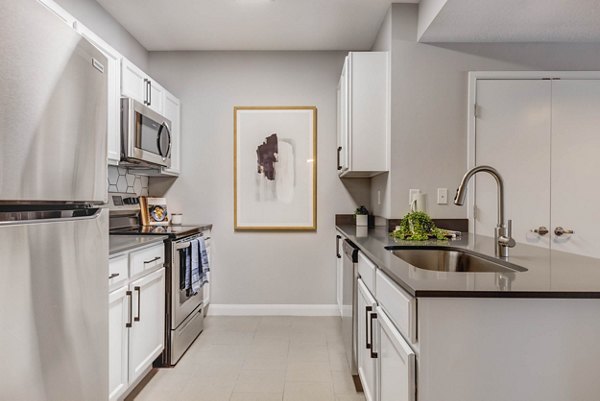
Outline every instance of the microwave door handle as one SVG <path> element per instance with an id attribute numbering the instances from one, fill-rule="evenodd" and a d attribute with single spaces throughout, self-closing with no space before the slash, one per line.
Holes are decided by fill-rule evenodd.
<path id="1" fill-rule="evenodd" d="M 163 123 L 160 128 L 157 137 L 157 146 L 160 157 L 161 155 L 163 158 L 167 158 L 169 154 L 171 147 L 171 136 L 168 127 L 165 123 Z M 161 140 L 162 136 L 165 130 L 168 138 L 168 143 L 166 151 L 163 152 L 163 150 L 161 144 Z"/>

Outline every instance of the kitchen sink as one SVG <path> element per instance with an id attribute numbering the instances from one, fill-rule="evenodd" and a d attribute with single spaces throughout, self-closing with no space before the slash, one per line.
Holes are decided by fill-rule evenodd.
<path id="1" fill-rule="evenodd" d="M 485 257 L 461 250 L 442 248 L 401 248 L 395 249 L 389 248 L 395 256 L 418 268 L 432 271 L 453 272 L 525 272 L 527 269 L 504 261 Z"/>

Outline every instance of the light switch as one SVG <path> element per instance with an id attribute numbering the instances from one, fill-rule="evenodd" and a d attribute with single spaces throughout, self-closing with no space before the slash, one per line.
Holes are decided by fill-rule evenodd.
<path id="1" fill-rule="evenodd" d="M 441 204 L 440 205 L 444 204 L 448 204 L 448 192 L 447 188 L 438 188 L 437 191 L 437 204 Z"/>
<path id="2" fill-rule="evenodd" d="M 409 189 L 409 205 L 412 205 L 413 201 L 416 197 L 421 192 L 420 189 Z"/>

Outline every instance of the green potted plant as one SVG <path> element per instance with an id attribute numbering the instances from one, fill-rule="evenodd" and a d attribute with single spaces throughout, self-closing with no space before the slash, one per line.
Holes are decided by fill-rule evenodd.
<path id="1" fill-rule="evenodd" d="M 368 226 L 368 217 L 369 213 L 368 209 L 364 206 L 361 205 L 361 206 L 356 209 L 355 214 L 356 225 L 359 226 Z"/>

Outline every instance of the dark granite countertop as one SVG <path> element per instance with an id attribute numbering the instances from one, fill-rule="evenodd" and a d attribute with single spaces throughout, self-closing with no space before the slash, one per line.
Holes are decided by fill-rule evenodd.
<path id="1" fill-rule="evenodd" d="M 510 250 L 508 262 L 529 269 L 525 272 L 494 273 L 464 272 L 445 272 L 424 270 L 413 266 L 392 254 L 385 246 L 442 246 L 467 250 L 488 256 L 494 257 L 494 241 L 491 237 L 469 234 L 463 234 L 462 238 L 456 240 L 415 242 L 403 241 L 392 238 L 384 227 L 358 231 L 355 225 L 337 225 L 337 229 L 358 246 L 361 251 L 400 286 L 415 297 L 501 297 L 524 298 L 600 298 L 600 259 L 591 258 L 547 249 L 530 245 L 520 244 Z"/>
<path id="2" fill-rule="evenodd" d="M 113 256 L 119 253 L 129 251 L 136 248 L 164 242 L 164 240 L 168 238 L 167 236 L 159 236 L 155 235 L 151 236 L 145 235 L 117 235 L 111 234 L 109 237 L 109 256 Z"/>

